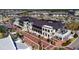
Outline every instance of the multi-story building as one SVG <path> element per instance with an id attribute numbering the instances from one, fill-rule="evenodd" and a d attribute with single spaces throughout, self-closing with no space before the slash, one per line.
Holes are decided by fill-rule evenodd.
<path id="1" fill-rule="evenodd" d="M 29 12 L 29 16 L 32 17 L 40 19 L 48 19 L 49 12 L 47 11 L 31 11 L 33 12 Z"/>
<path id="2" fill-rule="evenodd" d="M 19 15 L 17 14 L 20 14 L 26 11 L 22 10 L 23 9 L 1 9 L 0 11 L 0 15 L 5 16 L 10 16 L 15 17 Z"/>
<path id="3" fill-rule="evenodd" d="M 62 16 L 60 17 L 64 16 L 68 16 L 68 12 L 64 12 L 63 11 L 59 12 L 52 12 L 53 17 L 57 17 Z"/>
<path id="4" fill-rule="evenodd" d="M 53 12 L 51 11 L 33 11 L 28 13 L 30 14 L 28 16 L 40 19 L 49 20 L 47 19 L 54 20 L 63 20 L 68 16 L 68 12 L 64 11 L 59 11 L 61 12 L 56 11 L 58 12 L 54 11 Z"/>
<path id="5" fill-rule="evenodd" d="M 59 29 L 64 29 L 64 23 L 60 21 L 54 21 L 54 20 L 37 20 L 36 18 L 32 18 L 32 17 L 20 17 L 18 22 L 20 21 L 21 23 L 23 23 L 23 26 L 22 26 L 23 30 L 31 32 L 31 33 L 35 33 L 36 35 L 39 35 L 47 39 L 52 39 L 53 38 L 53 36 L 56 36 L 62 39 L 61 40 L 64 40 L 64 37 L 70 34 L 70 31 L 66 30 L 66 33 L 65 30 L 62 31 L 60 30 L 61 31 L 61 33 L 57 32 L 57 31 L 59 31 Z M 61 37 L 60 37 L 60 35 L 56 35 L 56 33 L 58 33 L 58 34 L 62 34 Z M 63 35 L 62 32 L 64 32 Z M 15 25 L 17 25 L 15 24 Z M 67 35 L 66 34 L 67 33 Z M 20 24 L 19 24 L 20 25 Z M 63 36 L 64 35 L 64 36 Z"/>

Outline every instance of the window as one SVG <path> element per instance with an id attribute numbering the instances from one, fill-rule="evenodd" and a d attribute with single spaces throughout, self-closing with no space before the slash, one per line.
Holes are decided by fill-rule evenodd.
<path id="1" fill-rule="evenodd" d="M 47 36 L 47 33 L 45 33 L 45 36 Z"/>
<path id="2" fill-rule="evenodd" d="M 56 29 L 55 29 L 56 31 L 58 30 Z"/>
<path id="3" fill-rule="evenodd" d="M 44 30 L 47 31 L 47 29 Z"/>
<path id="4" fill-rule="evenodd" d="M 50 31 L 53 32 L 53 30 Z"/>
<path id="5" fill-rule="evenodd" d="M 49 39 L 49 34 L 48 37 Z"/>
<path id="6" fill-rule="evenodd" d="M 51 34 L 54 35 L 54 33 Z"/>
<path id="7" fill-rule="evenodd" d="M 50 30 L 47 31 L 50 32 Z"/>
<path id="8" fill-rule="evenodd" d="M 43 34 L 44 36 L 44 33 Z"/>
<path id="9" fill-rule="evenodd" d="M 28 22 L 27 24 L 29 24 Z"/>
<path id="10" fill-rule="evenodd" d="M 44 32 L 44 27 L 43 30 Z"/>

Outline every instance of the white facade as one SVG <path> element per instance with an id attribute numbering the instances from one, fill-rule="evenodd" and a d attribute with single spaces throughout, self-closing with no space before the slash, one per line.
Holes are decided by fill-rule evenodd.
<path id="1" fill-rule="evenodd" d="M 44 38 L 51 39 L 53 35 L 53 33 L 56 31 L 52 29 L 54 28 L 53 27 L 45 25 L 42 27 L 42 35 Z"/>
<path id="2" fill-rule="evenodd" d="M 13 24 L 22 28 L 23 31 L 27 31 L 31 32 L 32 30 L 32 23 L 27 21 L 24 22 L 24 26 L 19 25 L 19 18 L 16 18 L 14 23 Z"/>
<path id="3" fill-rule="evenodd" d="M 32 23 L 27 21 L 25 22 L 24 23 L 23 30 L 26 31 L 32 32 Z"/>
<path id="4" fill-rule="evenodd" d="M 38 35 L 42 36 L 42 34 L 37 32 L 38 31 L 32 31 L 32 33 L 36 34 L 38 37 Z"/>
<path id="5" fill-rule="evenodd" d="M 19 18 L 16 18 L 14 23 L 12 24 L 19 26 Z"/>
<path id="6" fill-rule="evenodd" d="M 71 31 L 69 29 L 67 32 L 63 34 L 61 33 L 60 33 L 57 32 L 53 35 L 56 36 L 62 39 L 62 40 L 66 40 L 64 39 L 69 36 L 71 33 Z M 68 40 L 68 39 L 67 38 L 67 40 Z"/>

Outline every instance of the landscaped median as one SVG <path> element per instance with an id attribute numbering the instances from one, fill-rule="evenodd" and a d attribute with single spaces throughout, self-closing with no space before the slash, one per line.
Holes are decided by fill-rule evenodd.
<path id="1" fill-rule="evenodd" d="M 76 38 L 72 38 L 68 40 L 62 44 L 62 46 L 66 46 L 73 42 Z"/>
<path id="2" fill-rule="evenodd" d="M 68 45 L 78 38 L 78 35 L 76 33 L 72 36 L 74 37 L 70 39 L 63 43 L 62 46 L 67 46 Z"/>

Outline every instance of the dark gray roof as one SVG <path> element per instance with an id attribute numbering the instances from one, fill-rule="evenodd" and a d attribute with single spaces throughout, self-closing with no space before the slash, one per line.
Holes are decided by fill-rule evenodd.
<path id="1" fill-rule="evenodd" d="M 29 17 L 20 17 L 20 20 L 25 21 L 33 22 L 33 25 L 40 27 L 43 27 L 41 26 L 46 25 L 51 26 L 55 29 L 63 28 L 64 24 L 60 21 L 48 20 L 39 20 L 35 18 Z"/>

